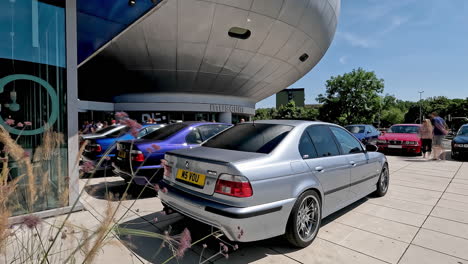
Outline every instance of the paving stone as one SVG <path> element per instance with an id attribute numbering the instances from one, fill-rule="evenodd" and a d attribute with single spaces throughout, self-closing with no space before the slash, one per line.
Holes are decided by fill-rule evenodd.
<path id="1" fill-rule="evenodd" d="M 274 247 L 275 250 L 283 253 L 287 256 L 296 260 L 302 263 L 313 264 L 325 264 L 348 263 L 371 264 L 381 264 L 386 263 L 372 257 L 322 239 L 317 237 L 309 247 L 303 249 L 293 250 L 289 248 Z"/>
<path id="2" fill-rule="evenodd" d="M 465 212 L 448 208 L 437 206 L 436 206 L 430 215 L 442 218 L 460 222 L 468 224 L 468 212 Z"/>
<path id="3" fill-rule="evenodd" d="M 426 221 L 422 227 L 428 229 L 455 236 L 462 237 L 468 239 L 468 224 L 466 224 L 440 218 L 430 216 Z"/>
<path id="4" fill-rule="evenodd" d="M 457 258 L 444 254 L 428 249 L 413 245 L 410 246 L 402 258 L 399 264 L 468 264 L 468 261 Z"/>
<path id="5" fill-rule="evenodd" d="M 418 228 L 413 226 L 408 225 L 385 219 L 352 211 L 351 211 L 336 219 L 333 221 L 343 224 L 347 225 L 384 236 L 388 237 L 404 242 L 410 243 L 413 238 L 417 232 Z"/>
<path id="6" fill-rule="evenodd" d="M 371 199 L 367 202 L 374 204 L 380 205 L 393 208 L 420 214 L 427 215 L 429 214 L 433 207 L 433 206 L 416 203 L 409 201 L 400 200 L 394 199 L 381 199 L 377 198 L 375 199 Z"/>
<path id="7" fill-rule="evenodd" d="M 405 224 L 416 226 L 421 226 L 424 221 L 426 216 L 419 214 L 381 206 L 368 203 L 364 203 L 366 204 L 361 205 L 354 209 L 354 211 L 371 215 L 398 222 Z"/>
<path id="8" fill-rule="evenodd" d="M 402 255 L 409 244 L 392 239 L 344 225 L 335 222 L 325 225 L 320 231 L 318 237 L 352 249 L 365 254 L 373 256 L 381 260 L 392 263 L 396 263 Z"/>
<path id="9" fill-rule="evenodd" d="M 442 195 L 442 197 L 443 199 L 455 201 L 461 202 L 468 203 L 468 195 L 463 195 L 459 194 L 447 193 L 447 192 Z"/>
<path id="10" fill-rule="evenodd" d="M 421 229 L 415 238 L 413 244 L 417 245 L 450 255 L 457 258 L 468 259 L 468 240 L 437 232 L 425 229 Z"/>

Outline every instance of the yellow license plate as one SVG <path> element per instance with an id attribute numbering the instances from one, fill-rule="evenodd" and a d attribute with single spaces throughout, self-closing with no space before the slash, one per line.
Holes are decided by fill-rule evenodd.
<path id="1" fill-rule="evenodd" d="M 176 179 L 181 181 L 187 183 L 198 186 L 199 187 L 203 187 L 205 183 L 206 175 L 201 174 L 192 172 L 190 171 L 179 169 L 177 173 Z"/>
<path id="2" fill-rule="evenodd" d="M 125 151 L 121 150 L 119 150 L 118 155 L 120 158 L 126 158 L 126 154 L 127 154 Z"/>

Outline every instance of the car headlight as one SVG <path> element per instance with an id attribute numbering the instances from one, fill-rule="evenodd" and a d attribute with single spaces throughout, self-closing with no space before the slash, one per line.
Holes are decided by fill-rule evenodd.
<path id="1" fill-rule="evenodd" d="M 409 145 L 418 145 L 418 142 L 416 141 L 405 141 L 404 144 Z"/>
<path id="2" fill-rule="evenodd" d="M 387 140 L 379 139 L 378 138 L 377 143 L 384 144 L 388 143 L 387 142 Z"/>

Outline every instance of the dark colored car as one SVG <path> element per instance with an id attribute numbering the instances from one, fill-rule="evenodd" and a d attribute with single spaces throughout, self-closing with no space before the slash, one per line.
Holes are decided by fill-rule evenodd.
<path id="1" fill-rule="evenodd" d="M 378 137 L 377 145 L 380 152 L 394 152 L 410 154 L 421 154 L 421 147 L 422 141 L 420 135 L 420 131 L 421 125 L 417 124 L 398 124 L 390 127 L 387 132 Z"/>
<path id="2" fill-rule="evenodd" d="M 134 136 L 130 131 L 130 127 L 123 126 L 123 128 L 116 130 L 112 133 L 97 137 L 87 139 L 88 143 L 84 149 L 83 156 L 88 159 L 94 161 L 99 160 L 103 156 L 110 146 L 114 145 L 117 141 L 126 140 L 130 140 L 140 138 L 160 128 L 166 126 L 163 124 L 149 124 L 141 126 L 143 127 L 138 131 L 138 135 Z M 115 156 L 116 150 L 114 148 L 107 156 L 111 157 Z"/>
<path id="3" fill-rule="evenodd" d="M 345 127 L 348 131 L 352 133 L 355 137 L 365 144 L 376 144 L 380 133 L 373 125 L 359 124 L 355 124 L 357 125 L 349 125 Z"/>
<path id="4" fill-rule="evenodd" d="M 452 149 L 451 154 L 453 159 L 457 159 L 468 158 L 468 124 L 466 124 L 461 127 L 451 143 Z"/>
<path id="5" fill-rule="evenodd" d="M 113 168 L 113 172 L 128 182 L 132 181 L 138 185 L 145 185 L 149 183 L 157 182 L 162 179 L 161 161 L 167 151 L 198 147 L 201 143 L 232 126 L 232 124 L 200 122 L 183 122 L 168 125 L 151 133 L 135 141 L 121 141 L 117 142 L 117 154 L 114 160 Z"/>

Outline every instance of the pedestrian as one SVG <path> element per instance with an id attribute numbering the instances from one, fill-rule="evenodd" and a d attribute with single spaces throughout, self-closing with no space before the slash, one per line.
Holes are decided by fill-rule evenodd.
<path id="1" fill-rule="evenodd" d="M 447 130 L 447 126 L 444 119 L 443 119 L 439 116 L 437 112 L 433 112 L 431 115 L 431 121 L 434 129 L 433 130 L 433 160 L 438 160 L 445 159 L 445 155 L 441 155 L 445 152 L 443 145 L 443 141 L 444 137 L 448 134 Z"/>
<path id="2" fill-rule="evenodd" d="M 431 154 L 432 150 L 433 131 L 433 127 L 430 119 L 425 119 L 422 124 L 422 126 L 420 130 L 420 136 L 422 140 L 422 146 L 421 150 L 423 154 L 423 158 L 429 158 Z"/>
<path id="3" fill-rule="evenodd" d="M 240 118 L 240 123 L 244 123 L 245 121 L 245 119 L 243 117 L 241 120 Z"/>
<path id="4" fill-rule="evenodd" d="M 96 124 L 96 130 L 99 130 L 103 128 L 103 123 L 99 120 Z"/>
<path id="5" fill-rule="evenodd" d="M 104 121 L 103 124 L 103 128 L 107 128 L 109 125 L 107 121 Z"/>

